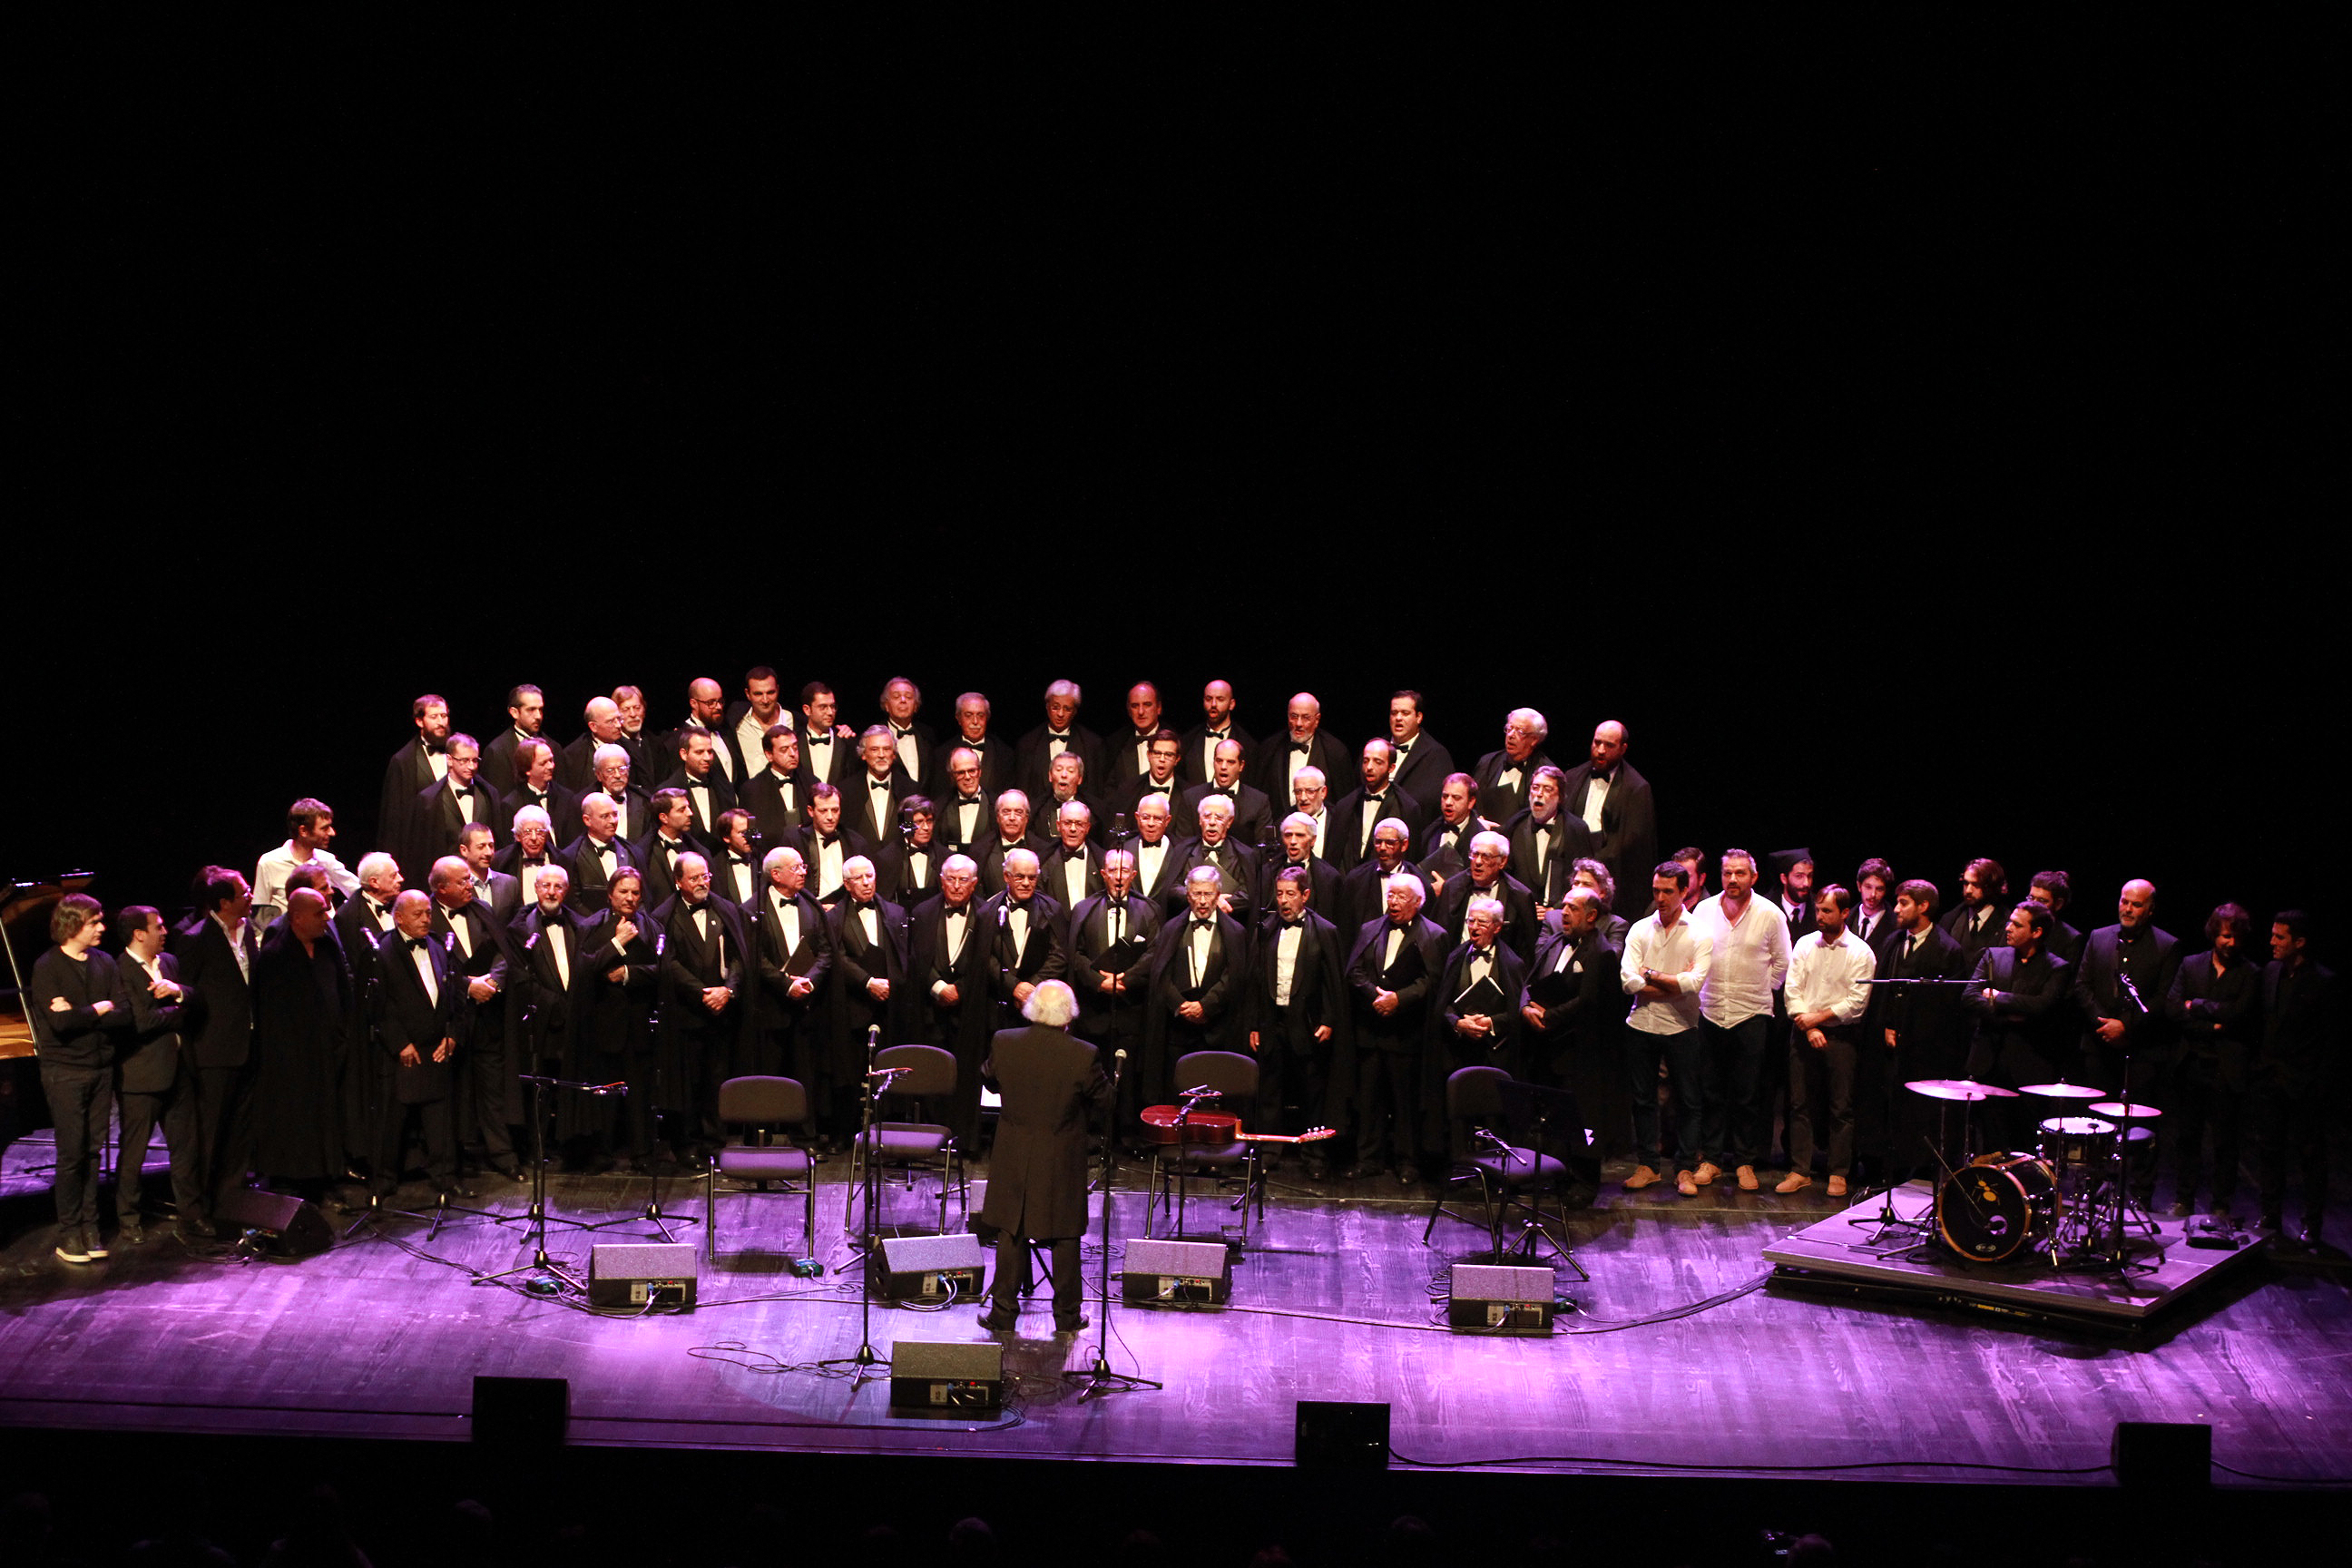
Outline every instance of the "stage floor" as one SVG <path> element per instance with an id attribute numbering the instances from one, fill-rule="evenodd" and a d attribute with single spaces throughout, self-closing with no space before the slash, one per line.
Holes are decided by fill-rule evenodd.
<path id="1" fill-rule="evenodd" d="M 424 1225 L 396 1219 L 298 1263 L 202 1257 L 160 1239 L 79 1268 L 54 1259 L 46 1194 L 22 1167 L 44 1151 L 24 1142 L 9 1151 L 8 1242 L 0 1255 L 0 1424 L 18 1426 L 463 1439 L 476 1373 L 569 1378 L 574 1443 L 1288 1464 L 1296 1400 L 1389 1401 L 1399 1461 L 1614 1473 L 1836 1474 L 1861 1478 L 2104 1482 L 2117 1420 L 2210 1422 L 2219 1463 L 2262 1477 L 2314 1479 L 2344 1473 L 2342 1434 L 2352 1422 L 2352 1300 L 2343 1268 L 2252 1257 L 2127 1342 L 2086 1330 L 2000 1324 L 1935 1306 L 1816 1300 L 1768 1290 L 1766 1249 L 1845 1206 L 1819 1195 L 1603 1192 L 1602 1205 L 1570 1215 L 1566 1231 L 1591 1283 L 1560 1279 L 1574 1302 L 1548 1338 L 1447 1331 L 1438 1299 L 1448 1262 L 1485 1247 L 1485 1229 L 1445 1218 L 1424 1247 L 1425 1194 L 1280 1182 L 1224 1310 L 1117 1310 L 1109 1363 L 1167 1386 L 1087 1399 L 1059 1373 L 1089 1363 L 1097 1333 L 1056 1340 L 1042 1300 L 1006 1343 L 1008 1409 L 997 1417 L 938 1420 L 891 1415 L 886 1381 L 852 1382 L 811 1368 L 859 1344 L 859 1303 L 842 1224 L 841 1163 L 827 1164 L 818 1215 L 823 1279 L 793 1277 L 803 1209 L 793 1199 L 726 1200 L 724 1245 L 755 1249 L 704 1269 L 696 1312 L 614 1319 L 477 1279 L 530 1260 L 524 1226 L 461 1217 L 428 1244 Z M 940 1312 L 875 1309 L 873 1341 L 985 1339 L 972 1306 Z M 592 1219 L 627 1216 L 644 1194 L 614 1176 L 551 1181 L 556 1213 Z M 635 1221 L 596 1234 L 554 1226 L 550 1250 L 584 1268 L 591 1242 L 659 1238 Z M 1125 1173 L 1112 1234 L 1140 1234 L 1140 1173 Z M 701 1214 L 698 1183 L 665 1184 L 673 1214 Z M 528 1193 L 509 1184 L 488 1204 L 520 1214 Z M 927 1209 L 900 1194 L 898 1215 L 919 1226 Z"/>

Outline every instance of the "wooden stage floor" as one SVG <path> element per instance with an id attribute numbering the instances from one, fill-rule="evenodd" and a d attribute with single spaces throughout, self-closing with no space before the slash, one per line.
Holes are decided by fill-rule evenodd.
<path id="1" fill-rule="evenodd" d="M 1861 1479 L 2103 1483 L 2116 1421 L 2210 1422 L 2218 1463 L 2255 1476 L 2301 1479 L 2343 1475 L 2352 1415 L 2352 1296 L 2342 1267 L 2254 1258 L 2128 1342 L 2086 1330 L 2001 1325 L 1935 1306 L 1820 1300 L 1768 1289 L 1764 1249 L 1844 1205 L 1819 1195 L 1603 1192 L 1601 1205 L 1570 1215 L 1567 1229 L 1591 1283 L 1565 1285 L 1576 1302 L 1549 1337 L 1496 1338 L 1445 1331 L 1434 1296 L 1449 1260 L 1484 1246 L 1484 1229 L 1443 1218 L 1430 1247 L 1421 1242 L 1427 1201 L 1381 1189 L 1280 1185 L 1223 1310 L 1117 1310 L 1109 1362 L 1167 1386 L 1087 1399 L 1059 1374 L 1090 1361 L 1095 1335 L 1054 1339 L 1043 1300 L 1007 1343 L 1008 1410 L 995 1418 L 911 1419 L 888 1413 L 887 1381 L 854 1385 L 811 1366 L 858 1345 L 856 1275 L 829 1272 L 847 1260 L 838 1163 L 828 1164 L 818 1215 L 824 1279 L 793 1277 L 802 1208 L 792 1199 L 728 1200 L 724 1243 L 755 1249 L 705 1271 L 693 1314 L 608 1318 L 478 1279 L 530 1259 L 523 1226 L 461 1218 L 427 1244 L 423 1225 L 396 1220 L 298 1263 L 201 1256 L 158 1239 L 81 1268 L 54 1259 L 46 1192 L 24 1176 L 25 1142 L 9 1151 L 8 1242 L 0 1255 L 0 1425 L 22 1427 L 462 1439 L 476 1373 L 570 1379 L 574 1443 L 1287 1465 L 1297 1400 L 1389 1401 L 1399 1462 L 1622 1474 L 1833 1475 Z M 939 1313 L 876 1308 L 874 1342 L 985 1338 L 972 1307 Z M 643 1192 L 612 1177 L 551 1180 L 555 1212 L 590 1218 L 625 1215 Z M 595 1235 L 555 1226 L 550 1250 L 585 1268 L 589 1243 L 647 1237 L 630 1223 Z M 1123 1175 L 1113 1236 L 1140 1234 L 1140 1181 Z M 700 1215 L 699 1184 L 671 1181 L 665 1200 L 674 1214 Z M 520 1213 L 527 1194 L 509 1184 L 489 1203 Z M 923 1204 L 899 1195 L 901 1217 L 920 1221 Z"/>

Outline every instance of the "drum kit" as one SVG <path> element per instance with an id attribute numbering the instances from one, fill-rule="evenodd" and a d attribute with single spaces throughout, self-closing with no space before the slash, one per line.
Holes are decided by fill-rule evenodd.
<path id="1" fill-rule="evenodd" d="M 1971 1112 L 1981 1100 L 2028 1096 L 2058 1102 L 2059 1110 L 2085 1110 L 2090 1114 L 2060 1114 L 2039 1120 L 2034 1149 L 1968 1155 L 1960 1166 L 1946 1169 L 1935 1194 L 1932 1237 L 1963 1260 L 2003 1264 L 2044 1252 L 2052 1265 L 2094 1262 L 2120 1267 L 2128 1259 L 2124 1233 L 2128 1223 L 2151 1235 L 2155 1226 L 2130 1203 L 2126 1173 L 2133 1131 L 2161 1116 L 2159 1108 L 2105 1098 L 2106 1090 L 2061 1080 L 2011 1089 L 1966 1079 L 1911 1081 L 1909 1091 L 1962 1108 L 1962 1148 L 1972 1145 Z"/>

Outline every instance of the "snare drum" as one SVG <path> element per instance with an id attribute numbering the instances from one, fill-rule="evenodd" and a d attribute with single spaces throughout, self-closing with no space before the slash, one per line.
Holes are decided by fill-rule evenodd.
<path id="1" fill-rule="evenodd" d="M 2039 1122 L 2038 1153 L 2042 1162 L 2057 1170 L 2069 1172 L 2100 1167 L 2112 1159 L 2117 1132 L 2116 1123 L 2094 1117 L 2058 1117 Z"/>
<path id="2" fill-rule="evenodd" d="M 1984 1155 L 1948 1176 L 1938 1189 L 1936 1205 L 1937 1228 L 1948 1247 L 1963 1258 L 1990 1263 L 2007 1260 L 2047 1241 L 2056 1228 L 2060 1202 L 2051 1164 L 2032 1153 L 2011 1152 Z"/>

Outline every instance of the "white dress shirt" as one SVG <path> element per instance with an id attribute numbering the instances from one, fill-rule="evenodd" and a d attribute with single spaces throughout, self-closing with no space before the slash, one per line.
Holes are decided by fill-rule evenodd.
<path id="1" fill-rule="evenodd" d="M 1631 927 L 1621 963 L 1621 987 L 1629 996 L 1642 991 L 1643 968 L 1679 977 L 1675 994 L 1665 997 L 1645 997 L 1636 1001 L 1628 1017 L 1628 1026 L 1651 1034 L 1675 1034 L 1696 1027 L 1701 1018 L 1700 997 L 1712 961 L 1712 939 L 1695 919 L 1685 914 L 1670 928 L 1662 927 L 1654 911 Z"/>
<path id="2" fill-rule="evenodd" d="M 1701 1011 L 1706 1020 L 1724 1029 L 1772 1011 L 1772 993 L 1783 983 L 1789 968 L 1790 941 L 1787 924 L 1775 906 L 1750 895 L 1738 921 L 1728 919 L 1720 893 L 1707 898 L 1685 919 L 1697 921 L 1712 939 L 1711 963 L 1702 997 Z"/>
<path id="3" fill-rule="evenodd" d="M 291 839 L 258 858 L 251 886 L 257 925 L 266 925 L 283 907 L 287 878 L 294 867 L 301 863 Z M 323 868 L 332 889 L 346 899 L 359 890 L 359 881 L 331 851 L 313 849 L 310 862 Z"/>
<path id="4" fill-rule="evenodd" d="M 1303 932 L 1303 926 L 1290 926 L 1280 930 L 1277 938 L 1275 971 L 1274 1001 L 1278 1007 L 1289 1005 L 1297 952 Z"/>
<path id="5" fill-rule="evenodd" d="M 1865 1015 L 1870 1001 L 1870 984 L 1875 973 L 1875 958 L 1867 945 L 1849 931 L 1842 932 L 1834 947 L 1825 944 L 1819 931 L 1810 932 L 1796 944 L 1788 965 L 1785 995 L 1790 1016 L 1827 1009 L 1833 1014 L 1833 1024 L 1854 1024 Z"/>
<path id="6" fill-rule="evenodd" d="M 1597 772 L 1588 775 L 1582 816 L 1589 828 L 1597 835 L 1602 831 L 1602 811 L 1610 788 L 1610 780 Z"/>

